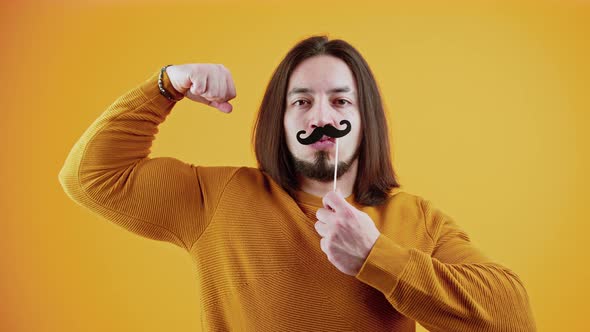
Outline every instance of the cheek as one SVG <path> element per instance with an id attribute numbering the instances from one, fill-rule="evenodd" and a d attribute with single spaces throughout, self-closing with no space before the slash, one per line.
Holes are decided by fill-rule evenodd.
<path id="1" fill-rule="evenodd" d="M 283 123 L 285 134 L 288 140 L 295 140 L 297 132 L 298 132 L 303 129 L 297 118 L 296 114 L 292 114 L 286 113 L 284 119 L 284 123 Z"/>
<path id="2" fill-rule="evenodd" d="M 358 115 L 352 119 L 354 120 L 353 125 L 353 126 L 350 133 L 351 137 L 351 139 L 355 144 L 359 144 L 362 132 L 360 115 L 359 117 Z"/>
<path id="3" fill-rule="evenodd" d="M 349 135 L 350 136 L 348 142 L 347 142 L 349 146 L 349 150 L 351 154 L 359 147 L 361 137 L 360 132 L 359 130 L 352 130 Z"/>
<path id="4" fill-rule="evenodd" d="M 285 126 L 284 131 L 285 136 L 287 143 L 291 143 L 290 142 L 292 139 L 294 134 L 292 128 Z"/>
<path id="5" fill-rule="evenodd" d="M 287 143 L 287 145 L 290 149 L 293 148 L 294 141 L 296 138 L 296 128 L 293 127 L 293 122 L 288 119 L 290 118 L 286 117 L 283 125 L 284 127 L 285 138 Z"/>
<path id="6" fill-rule="evenodd" d="M 360 123 L 355 131 L 356 140 L 360 140 L 360 139 L 362 135 L 362 129 L 360 125 Z"/>

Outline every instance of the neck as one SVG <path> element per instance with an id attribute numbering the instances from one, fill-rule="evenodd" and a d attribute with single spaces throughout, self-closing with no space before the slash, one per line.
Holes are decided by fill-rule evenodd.
<path id="1" fill-rule="evenodd" d="M 327 182 L 322 182 L 302 176 L 298 177 L 301 190 L 312 195 L 320 197 L 325 196 L 328 192 L 333 191 L 333 181 Z M 358 167 L 358 159 L 355 159 L 346 173 L 340 176 L 337 180 L 337 187 L 336 191 L 342 194 L 343 197 L 347 197 L 353 193 L 354 185 L 356 179 Z"/>

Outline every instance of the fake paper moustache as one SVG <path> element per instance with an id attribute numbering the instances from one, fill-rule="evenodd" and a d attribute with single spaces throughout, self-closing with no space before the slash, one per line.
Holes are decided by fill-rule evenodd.
<path id="1" fill-rule="evenodd" d="M 339 130 L 331 125 L 326 125 L 323 127 L 316 127 L 310 135 L 306 138 L 302 138 L 301 135 L 305 135 L 306 131 L 302 130 L 297 133 L 297 139 L 301 144 L 306 145 L 312 144 L 318 141 L 325 135 L 330 137 L 335 138 L 343 137 L 351 131 L 351 126 L 350 122 L 346 120 L 342 120 L 339 125 L 346 125 L 346 129 Z"/>

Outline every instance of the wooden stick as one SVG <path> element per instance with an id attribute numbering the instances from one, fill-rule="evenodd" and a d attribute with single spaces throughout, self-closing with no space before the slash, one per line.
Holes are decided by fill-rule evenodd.
<path id="1" fill-rule="evenodd" d="M 333 188 L 334 193 L 336 190 L 337 178 L 338 160 L 339 143 L 339 139 L 337 137 L 336 140 L 336 145 L 335 162 L 334 181 Z"/>

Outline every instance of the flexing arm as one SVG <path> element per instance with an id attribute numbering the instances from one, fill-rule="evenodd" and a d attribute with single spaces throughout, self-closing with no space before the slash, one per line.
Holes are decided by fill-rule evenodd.
<path id="1" fill-rule="evenodd" d="M 439 210 L 432 207 L 429 201 L 421 200 L 420 204 L 429 225 L 433 225 L 434 231 L 432 235 L 435 246 L 432 256 L 419 250 L 403 248 L 384 235 L 380 235 L 363 266 L 357 275 L 358 279 L 380 290 L 399 312 L 417 321 L 430 331 L 536 331 L 535 325 L 526 291 L 519 277 L 507 268 L 490 261 L 472 245 L 467 234 L 457 227 L 453 220 Z"/>
<path id="2" fill-rule="evenodd" d="M 59 174 L 59 181 L 69 197 L 79 204 L 134 233 L 153 239 L 170 242 L 188 250 L 205 229 L 224 188 L 236 169 L 229 167 L 205 167 L 192 165 L 173 158 L 149 158 L 150 149 L 159 125 L 165 120 L 175 104 L 160 93 L 157 81 L 159 71 L 140 85 L 117 99 L 83 134 L 71 150 Z M 231 111 L 231 105 L 227 102 L 236 96 L 229 71 L 217 65 L 193 64 L 169 67 L 164 76 L 164 86 L 177 100 L 186 95 L 190 99 L 211 105 L 225 112 Z"/>

